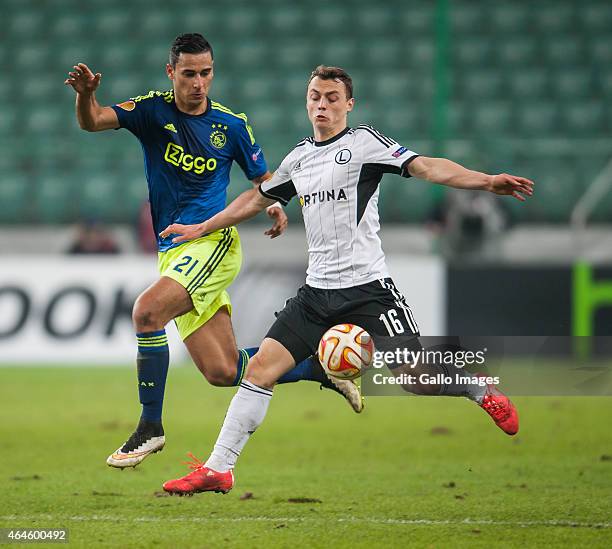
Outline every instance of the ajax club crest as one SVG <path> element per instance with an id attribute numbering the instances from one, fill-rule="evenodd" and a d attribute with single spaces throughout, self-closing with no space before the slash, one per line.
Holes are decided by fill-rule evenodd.
<path id="1" fill-rule="evenodd" d="M 211 145 L 218 149 L 220 149 L 224 147 L 227 141 L 226 135 L 223 130 L 227 130 L 227 126 L 220 124 L 212 124 L 213 131 L 210 136 L 210 141 Z"/>

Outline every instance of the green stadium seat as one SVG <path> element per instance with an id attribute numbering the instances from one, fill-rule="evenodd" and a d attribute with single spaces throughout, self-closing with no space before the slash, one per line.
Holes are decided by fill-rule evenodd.
<path id="1" fill-rule="evenodd" d="M 55 109 L 51 106 L 46 105 L 42 105 L 37 108 L 33 108 L 27 112 L 24 118 L 23 123 L 26 129 L 33 134 L 54 134 L 64 125 L 65 119 L 64 113 L 59 109 Z"/>
<path id="2" fill-rule="evenodd" d="M 529 23 L 529 13 L 520 4 L 508 3 L 501 3 L 496 5 L 490 6 L 490 20 L 496 32 L 503 33 L 522 34 Z"/>
<path id="3" fill-rule="evenodd" d="M 45 79 L 44 78 L 28 80 L 23 82 L 20 92 L 22 99 L 35 105 L 41 102 L 48 105 L 52 97 L 63 96 L 64 100 L 67 96 L 72 98 L 70 94 L 66 94 L 66 90 L 64 87 L 61 77 L 55 81 L 49 78 Z"/>
<path id="4" fill-rule="evenodd" d="M 13 37 L 34 36 L 44 34 L 43 31 L 46 22 L 43 13 L 27 8 L 22 11 L 15 10 L 14 14 L 6 19 L 4 20 L 10 23 L 7 25 L 8 35 Z"/>
<path id="5" fill-rule="evenodd" d="M 21 68 L 27 67 L 39 70 L 43 70 L 46 68 L 48 61 L 50 52 L 48 46 L 41 41 L 38 41 L 16 49 L 14 53 L 14 61 L 17 66 Z"/>
<path id="6" fill-rule="evenodd" d="M 608 104 L 607 106 L 604 120 L 602 121 L 602 125 L 604 130 L 608 135 L 612 135 L 612 105 Z"/>
<path id="7" fill-rule="evenodd" d="M 69 36 L 74 44 L 75 37 L 84 38 L 88 35 L 92 21 L 89 17 L 78 10 L 67 9 L 55 14 L 51 21 L 51 23 L 48 27 L 52 34 L 57 38 L 65 39 Z"/>
<path id="8" fill-rule="evenodd" d="M 238 10 L 229 12 L 232 13 L 222 21 L 226 33 L 229 33 L 229 36 L 240 37 L 240 40 L 248 38 L 251 33 L 261 25 L 266 25 L 268 21 L 260 20 L 261 10 L 254 5 L 244 5 Z"/>
<path id="9" fill-rule="evenodd" d="M 608 192 L 602 198 L 597 204 L 591 213 L 588 221 L 599 223 L 609 223 L 612 218 L 612 193 Z"/>
<path id="10" fill-rule="evenodd" d="M 480 29 L 485 28 L 485 13 L 481 6 L 475 3 L 465 2 L 454 2 L 449 14 L 450 24 L 453 31 L 459 34 L 473 35 L 475 29 Z"/>
<path id="11" fill-rule="evenodd" d="M 510 125 L 512 118 L 512 110 L 511 105 L 507 102 L 496 101 L 492 102 L 486 102 L 481 105 L 474 106 L 474 111 L 471 117 L 473 130 L 476 133 L 482 135 L 494 135 L 509 131 Z"/>
<path id="12" fill-rule="evenodd" d="M 600 173 L 609 161 L 609 157 L 598 155 L 597 152 L 592 152 L 588 151 L 582 151 L 573 161 L 573 168 L 578 180 L 582 182 L 584 186 L 583 192 Z"/>
<path id="13" fill-rule="evenodd" d="M 368 124 L 379 127 L 380 123 L 378 116 L 379 111 L 373 103 L 369 101 L 364 101 L 358 104 L 357 104 L 352 113 L 349 120 L 349 126 L 355 127 L 360 124 Z"/>
<path id="14" fill-rule="evenodd" d="M 292 72 L 284 74 L 283 78 L 285 91 L 292 101 L 298 98 L 303 99 L 306 95 L 306 91 L 309 74 L 307 71 L 301 71 L 297 72 Z"/>
<path id="15" fill-rule="evenodd" d="M 414 105 L 408 104 L 402 106 L 401 110 L 388 110 L 376 116 L 376 121 L 372 121 L 372 124 L 378 127 L 387 135 L 399 142 L 401 135 L 407 135 L 412 136 L 411 142 L 401 143 L 407 147 L 413 147 L 412 142 L 415 138 L 419 138 L 428 133 L 427 119 L 421 109 L 417 108 Z"/>
<path id="16" fill-rule="evenodd" d="M 563 117 L 564 124 L 570 134 L 576 136 L 584 136 L 596 133 L 602 128 L 603 119 L 605 112 L 603 104 L 597 101 L 591 101 L 587 102 L 577 101 L 566 106 L 563 110 Z"/>
<path id="17" fill-rule="evenodd" d="M 106 37 L 114 35 L 120 35 L 131 32 L 130 23 L 130 18 L 125 14 L 123 10 L 113 7 L 109 9 L 99 10 L 93 22 L 93 30 L 103 41 Z M 106 47 L 112 46 L 112 44 L 107 44 Z"/>
<path id="18" fill-rule="evenodd" d="M 487 65 L 490 61 L 493 44 L 491 40 L 486 36 L 473 35 L 460 40 L 451 49 L 451 54 L 456 62 L 459 66 L 465 66 L 470 67 Z"/>
<path id="19" fill-rule="evenodd" d="M 575 19 L 573 7 L 569 5 L 560 2 L 548 3 L 541 2 L 531 13 L 531 17 L 538 29 L 540 33 L 553 35 L 573 29 L 575 24 Z"/>
<path id="20" fill-rule="evenodd" d="M 612 28 L 612 6 L 609 1 L 604 0 L 597 2 L 590 1 L 581 4 L 580 9 L 577 10 L 577 17 L 582 24 L 583 30 L 589 34 L 599 30 L 609 35 L 610 28 Z"/>
<path id="21" fill-rule="evenodd" d="M 512 73 L 508 80 L 508 87 L 514 99 L 532 100 L 540 98 L 545 98 L 550 96 L 550 92 L 548 72 L 541 68 L 524 68 Z"/>
<path id="22" fill-rule="evenodd" d="M 2 174 L 0 182 L 0 218 L 4 222 L 21 223 L 30 221 L 30 215 L 29 211 L 32 193 L 32 188 L 31 181 L 27 178 L 23 176 L 12 174 Z"/>
<path id="23" fill-rule="evenodd" d="M 448 129 L 451 137 L 456 138 L 465 138 L 471 127 L 470 112 L 469 108 L 465 102 L 454 99 L 449 102 L 447 110 L 447 119 Z"/>
<path id="24" fill-rule="evenodd" d="M 121 214 L 122 218 L 130 222 L 135 222 L 139 211 L 143 203 L 148 200 L 148 193 L 147 184 L 143 172 L 140 176 L 126 177 L 121 179 L 120 184 L 120 194 L 121 208 L 118 214 Z"/>
<path id="25" fill-rule="evenodd" d="M 301 34 L 307 26 L 307 19 L 305 13 L 298 7 L 300 6 L 295 4 L 293 5 L 279 5 L 274 8 L 269 15 L 271 25 L 274 31 L 286 33 L 290 35 Z"/>
<path id="26" fill-rule="evenodd" d="M 559 71 L 553 75 L 552 89 L 557 96 L 562 99 L 581 98 L 589 96 L 593 85 L 593 81 L 590 69 L 579 68 L 572 66 L 565 67 L 563 71 Z"/>
<path id="27" fill-rule="evenodd" d="M 88 63 L 92 55 L 92 47 L 89 43 L 81 44 L 70 41 L 65 41 L 62 45 L 57 47 L 53 61 L 54 65 L 59 68 L 61 72 L 54 77 L 62 84 L 69 71 L 71 71 L 74 65 L 80 62 Z M 92 68 L 96 71 L 96 67 L 89 67 Z"/>
<path id="28" fill-rule="evenodd" d="M 503 84 L 503 76 L 501 72 L 488 69 L 480 70 L 467 71 L 462 74 L 462 84 L 460 87 L 462 95 L 465 99 L 477 100 L 480 98 L 495 97 L 499 94 Z"/>
<path id="29" fill-rule="evenodd" d="M 379 209 L 382 222 L 409 223 L 421 223 L 427 220 L 433 210 L 435 199 L 431 184 L 413 178 L 407 179 L 397 176 L 385 175 L 380 187 L 379 202 Z"/>
<path id="30" fill-rule="evenodd" d="M 327 36 L 326 33 L 331 32 L 338 33 L 339 29 L 341 29 L 346 17 L 346 11 L 343 5 L 325 4 L 314 12 L 313 17 L 312 25 L 320 32 L 322 37 Z M 337 36 L 334 41 L 338 41 Z"/>
<path id="31" fill-rule="evenodd" d="M 543 102 L 520 103 L 515 106 L 515 120 L 518 126 L 518 135 L 539 136 L 544 136 L 553 134 L 556 130 L 559 122 L 558 106 L 553 102 L 541 101 Z"/>
<path id="32" fill-rule="evenodd" d="M 435 45 L 431 39 L 426 39 L 422 40 L 416 40 L 408 44 L 399 55 L 407 62 L 418 67 L 428 67 L 435 61 Z"/>
<path id="33" fill-rule="evenodd" d="M 534 220 L 557 223 L 568 223 L 571 211 L 584 189 L 585 182 L 576 179 L 575 174 L 567 167 L 563 166 L 568 171 L 563 171 L 559 165 L 557 171 L 552 171 L 550 164 L 537 176 L 537 200 L 532 201 L 529 205 L 530 213 Z"/>
<path id="34" fill-rule="evenodd" d="M 566 35 L 556 35 L 552 37 L 547 37 L 543 44 L 544 48 L 544 54 L 549 65 L 555 66 L 560 65 L 564 66 L 571 65 L 581 65 L 585 54 L 582 40 L 578 40 L 574 34 L 568 34 Z"/>
<path id="35" fill-rule="evenodd" d="M 157 43 L 156 44 L 146 49 L 142 56 L 141 62 L 144 62 L 148 67 L 153 68 L 160 67 L 160 71 L 164 69 L 169 57 L 169 44 Z"/>
<path id="36" fill-rule="evenodd" d="M 232 201 L 243 192 L 252 188 L 252 184 L 248 181 L 239 166 L 235 163 L 232 167 L 230 175 L 230 184 L 227 189 L 227 203 Z"/>
<path id="37" fill-rule="evenodd" d="M 612 64 L 612 36 L 608 33 L 606 34 L 596 34 L 590 37 L 589 50 L 589 56 L 591 60 L 604 66 Z"/>
<path id="38" fill-rule="evenodd" d="M 315 51 L 310 40 L 292 37 L 284 42 L 273 42 L 271 48 L 275 55 L 270 60 L 274 65 L 284 71 L 299 72 L 298 68 L 302 67 L 304 71 L 310 71 L 317 65 L 321 63 L 321 52 Z"/>
<path id="39" fill-rule="evenodd" d="M 497 63 L 499 67 L 504 67 L 509 68 L 514 64 L 517 69 L 522 69 L 529 65 L 532 65 L 539 60 L 539 49 L 535 38 L 527 36 L 521 36 L 520 40 L 498 40 L 495 45 Z"/>
<path id="40" fill-rule="evenodd" d="M 224 15 L 217 7 L 217 5 L 207 5 L 200 3 L 193 6 L 185 6 L 181 8 L 182 16 L 182 29 L 190 29 L 189 32 L 200 32 L 211 41 L 215 50 L 217 47 L 217 40 L 213 40 L 209 34 L 209 30 L 216 29 L 223 24 Z"/>
<path id="41" fill-rule="evenodd" d="M 405 35 L 416 38 L 421 37 L 425 39 L 431 39 L 431 35 L 434 27 L 434 6 L 430 1 L 426 0 L 425 1 L 412 3 L 407 9 L 404 3 L 400 1 L 396 8 L 396 18 L 399 23 L 401 29 L 404 29 Z"/>
<path id="42" fill-rule="evenodd" d="M 259 139 L 259 136 L 266 136 L 278 131 L 284 124 L 284 114 L 280 107 L 276 104 L 271 102 L 267 104 L 259 106 L 249 117 L 249 121 L 254 130 L 256 139 Z"/>
<path id="43" fill-rule="evenodd" d="M 16 172 L 18 167 L 18 163 L 12 150 L 5 146 L 1 140 L 0 143 L 0 185 L 2 184 L 2 180 L 7 177 Z M 1 115 L 0 118 L 1 121 Z"/>
<path id="44" fill-rule="evenodd" d="M 320 60 L 317 64 L 321 64 L 344 67 L 350 72 L 350 68 L 354 61 L 356 45 L 347 40 L 343 41 L 330 41 L 321 48 L 320 55 Z M 378 59 L 379 63 L 384 64 L 384 60 Z"/>
<path id="45" fill-rule="evenodd" d="M 72 154 L 71 140 L 65 139 L 66 132 L 61 133 L 57 133 L 57 128 L 52 132 L 28 132 L 21 137 L 22 142 L 28 142 L 24 147 L 23 152 L 17 158 L 23 172 L 26 172 L 36 178 L 57 173 L 66 169 L 71 169 L 74 164 L 74 158 Z"/>
<path id="46" fill-rule="evenodd" d="M 0 79 L 0 105 L 6 106 L 10 102 L 13 95 L 13 83 L 9 78 Z"/>
<path id="47" fill-rule="evenodd" d="M 374 80 L 374 93 L 378 100 L 382 102 L 391 99 L 405 98 L 408 99 L 411 91 L 411 86 L 414 82 L 409 75 L 401 74 L 383 74 Z"/>
<path id="48" fill-rule="evenodd" d="M 92 66 L 92 69 L 102 73 L 104 77 L 104 84 L 106 87 L 107 80 L 114 80 L 117 73 L 131 73 L 130 69 L 138 69 L 139 62 L 141 61 L 141 55 L 138 45 L 121 41 L 123 42 L 111 43 L 105 46 L 98 54 L 99 66 Z M 160 63 L 163 63 L 164 59 L 160 59 Z"/>
<path id="49" fill-rule="evenodd" d="M 110 175 L 104 174 L 84 177 L 80 191 L 79 214 L 82 219 L 92 218 L 112 221 L 116 221 L 122 217 L 124 204 L 122 190 L 117 184 L 116 180 Z"/>
<path id="50" fill-rule="evenodd" d="M 140 13 L 138 19 L 138 27 L 133 30 L 137 31 L 140 35 L 147 36 L 149 41 L 151 36 L 166 36 L 170 24 L 174 19 L 173 12 L 166 9 L 160 9 L 158 5 L 155 9 L 146 10 Z M 161 47 L 161 43 L 159 45 L 155 47 Z"/>
<path id="51" fill-rule="evenodd" d="M 118 103 L 126 100 L 131 97 L 146 94 L 150 89 L 154 89 L 154 87 L 145 86 L 144 88 L 140 87 L 136 87 L 133 77 L 128 74 L 124 75 L 116 74 L 111 78 L 104 81 L 104 95 L 108 100 L 108 104 Z"/>
<path id="52" fill-rule="evenodd" d="M 236 94 L 238 90 L 236 90 L 235 79 L 226 77 L 221 70 L 219 75 L 214 77 L 213 85 L 210 92 L 211 94 L 211 98 L 216 101 L 221 100 L 221 102 L 232 110 L 238 109 L 239 100 L 236 99 Z M 249 114 L 250 110 L 246 112 Z"/>
<path id="53" fill-rule="evenodd" d="M 245 69 L 250 69 L 251 71 L 261 63 L 265 59 L 269 58 L 267 44 L 260 40 L 249 40 L 245 38 L 240 43 L 233 46 L 231 50 L 231 63 L 232 71 L 235 67 L 240 70 Z"/>
<path id="54" fill-rule="evenodd" d="M 244 75 L 241 79 L 240 83 L 241 95 L 243 99 L 243 105 L 248 105 L 256 101 L 262 101 L 270 100 L 272 94 L 276 92 L 277 83 L 265 75 L 257 74 L 255 75 Z M 242 106 L 238 109 L 242 109 Z"/>
<path id="55" fill-rule="evenodd" d="M 369 33 L 376 35 L 379 40 L 389 33 L 389 29 L 395 25 L 396 21 L 396 12 L 392 9 L 381 10 L 374 4 L 355 10 L 352 14 L 353 23 L 362 28 L 367 28 Z M 378 40 L 370 42 L 370 46 L 374 46 Z"/>
<path id="56" fill-rule="evenodd" d="M 126 130 L 121 130 L 117 132 L 107 132 L 95 133 L 81 132 L 74 137 L 75 147 L 74 157 L 75 167 L 75 177 L 85 177 L 90 174 L 103 173 L 108 173 L 108 171 L 118 168 L 113 152 L 114 148 L 119 148 L 122 144 L 136 155 L 139 149 L 138 143 L 134 139 Z M 111 139 L 116 140 L 115 144 L 110 142 Z"/>
<path id="57" fill-rule="evenodd" d="M 403 59 L 405 55 L 410 55 L 409 51 L 405 50 L 405 45 L 394 39 L 386 39 L 382 38 L 368 44 L 362 51 L 363 57 L 367 64 L 374 67 L 378 70 L 397 65 L 398 59 Z M 354 62 L 355 51 L 358 51 L 358 44 L 347 41 L 349 51 L 346 56 L 348 62 Z"/>
<path id="58" fill-rule="evenodd" d="M 77 218 L 77 209 L 78 203 L 75 199 L 78 195 L 79 187 L 72 186 L 69 178 L 56 175 L 56 176 L 45 175 L 39 179 L 34 199 L 34 216 L 39 222 L 55 224 L 71 222 Z"/>

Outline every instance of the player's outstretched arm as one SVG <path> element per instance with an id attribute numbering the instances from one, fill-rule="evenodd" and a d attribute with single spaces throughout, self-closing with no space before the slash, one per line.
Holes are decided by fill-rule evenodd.
<path id="1" fill-rule="evenodd" d="M 525 201 L 526 197 L 532 196 L 534 183 L 530 180 L 522 177 L 506 174 L 491 175 L 471 170 L 447 159 L 424 157 L 419 156 L 410 162 L 408 169 L 410 175 L 435 183 L 461 189 L 476 190 L 484 190 L 501 195 L 509 195 L 520 201 Z"/>
<path id="2" fill-rule="evenodd" d="M 268 206 L 274 203 L 274 201 L 265 197 L 259 192 L 258 187 L 244 192 L 240 195 L 222 211 L 209 219 L 199 224 L 189 225 L 175 224 L 171 224 L 160 233 L 160 237 L 165 238 L 171 235 L 179 235 L 172 239 L 172 243 L 179 243 L 198 238 L 206 234 L 216 230 L 233 226 L 243 221 L 253 217 Z"/>
<path id="3" fill-rule="evenodd" d="M 271 228 L 264 232 L 265 235 L 270 236 L 270 238 L 275 238 L 281 235 L 287 227 L 288 223 L 288 218 L 281 205 L 279 202 L 275 202 L 266 208 L 266 213 L 274 222 Z M 268 171 L 263 175 L 251 181 L 256 188 L 265 181 L 271 178 L 272 174 Z"/>
<path id="4" fill-rule="evenodd" d="M 68 77 L 65 81 L 65 85 L 69 85 L 76 91 L 76 114 L 79 125 L 82 129 L 92 132 L 119 128 L 119 123 L 117 115 L 111 107 L 104 107 L 99 105 L 95 97 L 95 91 L 99 87 L 101 79 L 101 73 L 94 74 L 85 63 L 79 63 L 73 67 L 73 71 L 68 73 Z"/>

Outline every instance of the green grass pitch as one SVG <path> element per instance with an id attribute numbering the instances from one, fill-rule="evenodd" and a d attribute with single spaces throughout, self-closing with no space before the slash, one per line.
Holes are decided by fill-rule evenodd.
<path id="1" fill-rule="evenodd" d="M 512 439 L 498 430 L 485 413 L 463 398 L 370 397 L 363 415 L 354 415 L 340 397 L 306 382 L 277 388 L 265 423 L 249 442 L 236 469 L 237 483 L 230 495 L 200 494 L 190 498 L 166 497 L 161 491 L 161 482 L 188 472 L 182 463 L 188 450 L 204 458 L 211 447 L 234 389 L 211 388 L 193 367 L 175 367 L 170 370 L 165 407 L 166 448 L 134 470 L 119 471 L 106 467 L 105 458 L 130 434 L 138 415 L 135 373 L 132 368 L 101 368 L 17 367 L 0 369 L 0 457 L 1 461 L 0 527 L 68 527 L 70 547 L 372 547 L 376 546 L 455 547 L 527 546 L 612 547 L 612 398 L 517 398 L 522 431 Z"/>

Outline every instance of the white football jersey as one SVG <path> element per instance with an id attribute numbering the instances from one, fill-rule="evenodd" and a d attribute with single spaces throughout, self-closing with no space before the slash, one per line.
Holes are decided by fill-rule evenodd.
<path id="1" fill-rule="evenodd" d="M 347 128 L 331 139 L 319 143 L 310 137 L 303 140 L 287 155 L 271 178 L 260 185 L 260 192 L 265 196 L 285 204 L 294 196 L 298 196 L 302 210 L 308 242 L 309 260 L 306 283 L 315 288 L 331 289 L 352 287 L 388 277 L 388 271 L 378 232 L 380 227 L 378 209 L 379 183 L 384 173 L 392 173 L 410 177 L 406 166 L 418 155 L 367 125 L 361 125 L 356 128 Z"/>

